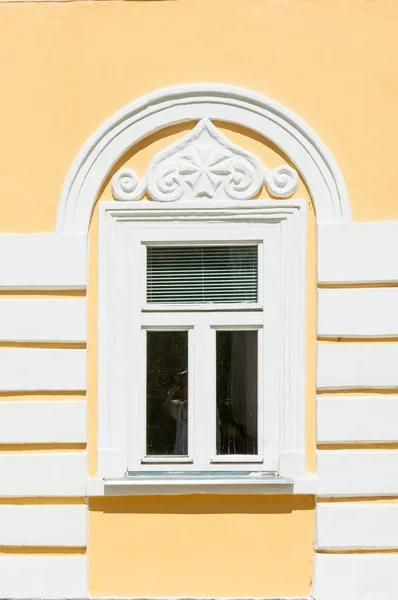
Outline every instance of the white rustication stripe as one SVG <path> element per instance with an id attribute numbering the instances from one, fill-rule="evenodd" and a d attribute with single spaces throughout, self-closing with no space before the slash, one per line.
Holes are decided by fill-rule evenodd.
<path id="1" fill-rule="evenodd" d="M 398 343 L 391 342 L 367 343 L 334 343 L 318 343 L 317 378 L 317 386 L 319 390 L 330 389 L 365 388 L 393 388 L 398 386 Z"/>
<path id="2" fill-rule="evenodd" d="M 73 496 L 77 497 L 85 495 L 85 487 L 87 476 L 87 457 L 85 451 L 61 452 L 6 452 L 0 453 L 0 497 L 16 497 Z"/>
<path id="3" fill-rule="evenodd" d="M 48 400 L 16 401 L 0 401 L 0 444 L 47 443 L 85 443 L 87 438 L 86 429 L 86 413 L 87 407 L 86 400 L 52 401 Z"/>
<path id="4" fill-rule="evenodd" d="M 321 395 L 317 397 L 317 442 L 322 443 L 331 443 L 380 442 L 398 442 L 398 394 L 386 395 L 380 394 L 378 395 L 360 395 L 356 396 L 348 395 L 343 396 Z"/>
<path id="5" fill-rule="evenodd" d="M 59 556 L 49 555 L 0 555 L 0 598 L 7 598 L 25 599 L 30 598 L 50 599 L 67 598 L 84 598 L 88 596 L 87 581 L 87 561 L 85 555 L 63 555 Z"/>
<path id="6" fill-rule="evenodd" d="M 317 471 L 320 496 L 334 497 L 365 496 L 391 496 L 398 495 L 398 451 L 382 450 L 318 450 L 317 455 Z"/>
<path id="7" fill-rule="evenodd" d="M 314 567 L 314 583 L 312 593 L 313 600 L 396 600 L 398 587 L 397 583 L 398 577 L 398 554 L 317 554 Z"/>
<path id="8" fill-rule="evenodd" d="M 383 287 L 381 288 L 322 288 L 318 290 L 318 336 L 339 338 L 340 337 L 398 337 L 398 287 Z"/>
<path id="9" fill-rule="evenodd" d="M 82 349 L 0 348 L 0 391 L 42 391 L 49 390 L 72 391 L 82 391 L 86 389 L 86 350 Z"/>
<path id="10" fill-rule="evenodd" d="M 87 338 L 86 311 L 86 299 L 82 298 L 22 299 L 0 298 L 0 341 L 53 342 L 70 342 L 85 343 Z"/>
<path id="11" fill-rule="evenodd" d="M 317 549 L 335 549 L 339 550 L 350 549 L 398 549 L 398 503 L 392 503 L 379 504 L 351 502 L 322 503 L 317 504 Z"/>
<path id="12" fill-rule="evenodd" d="M 86 504 L 76 505 L 16 505 L 0 505 L 0 546 L 32 546 L 51 547 L 55 546 L 62 547 L 85 547 L 87 538 L 87 508 Z"/>
<path id="13" fill-rule="evenodd" d="M 398 282 L 398 221 L 384 222 L 318 225 L 318 282 L 323 284 L 330 283 L 365 283 Z"/>
<path id="14" fill-rule="evenodd" d="M 82 289 L 86 288 L 87 272 L 87 247 L 85 235 L 79 235 L 47 233 L 43 234 L 0 234 L 0 255 L 2 259 L 0 263 L 0 289 Z"/>

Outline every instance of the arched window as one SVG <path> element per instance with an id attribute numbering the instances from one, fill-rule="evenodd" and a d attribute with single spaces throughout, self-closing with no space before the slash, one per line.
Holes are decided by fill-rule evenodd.
<path id="1" fill-rule="evenodd" d="M 98 482 L 107 489 L 134 493 L 151 490 L 172 490 L 311 491 L 312 479 L 306 472 L 305 443 L 305 282 L 306 199 L 285 200 L 297 192 L 298 171 L 310 190 L 316 208 L 318 224 L 349 221 L 350 213 L 343 180 L 329 154 L 310 129 L 289 111 L 256 94 L 228 86 L 205 84 L 163 89 L 127 107 L 104 125 L 83 148 L 68 176 L 58 212 L 58 232 L 85 232 L 101 185 L 116 162 L 138 141 L 170 124 L 196 120 L 197 124 L 190 133 L 154 156 L 141 180 L 131 169 L 121 169 L 112 179 L 113 202 L 100 201 L 99 255 Z M 284 165 L 271 170 L 252 154 L 228 141 L 212 123 L 214 119 L 241 125 L 269 139 L 286 154 L 295 168 Z M 275 200 L 254 199 L 264 185 Z"/>

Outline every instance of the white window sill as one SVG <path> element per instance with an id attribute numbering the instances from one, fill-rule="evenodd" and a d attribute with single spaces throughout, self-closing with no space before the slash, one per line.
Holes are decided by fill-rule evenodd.
<path id="1" fill-rule="evenodd" d="M 246 477 L 222 477 L 212 476 L 199 478 L 159 476 L 155 477 L 129 477 L 114 479 L 91 478 L 87 481 L 86 490 L 87 496 L 147 495 L 162 495 L 209 494 L 288 494 L 317 495 L 317 477 L 313 474 L 308 474 L 304 477 L 298 478 L 292 478 L 256 476 L 253 474 Z"/>

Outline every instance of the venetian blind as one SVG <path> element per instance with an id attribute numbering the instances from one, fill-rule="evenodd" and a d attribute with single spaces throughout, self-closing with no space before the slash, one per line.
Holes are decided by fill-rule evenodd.
<path id="1" fill-rule="evenodd" d="M 235 245 L 231 246 L 163 246 L 147 247 L 147 303 L 182 304 L 229 303 L 256 303 L 258 299 L 258 249 L 256 245 Z"/>

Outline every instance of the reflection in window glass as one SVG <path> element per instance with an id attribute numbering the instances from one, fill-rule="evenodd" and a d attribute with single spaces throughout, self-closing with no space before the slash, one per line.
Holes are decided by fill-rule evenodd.
<path id="1" fill-rule="evenodd" d="M 188 449 L 188 331 L 175 332 L 171 331 L 159 332 L 147 331 L 147 434 L 146 451 L 148 456 L 159 455 L 187 455 Z"/>
<path id="2" fill-rule="evenodd" d="M 245 455 L 258 454 L 258 429 L 257 376 L 258 372 L 257 343 L 257 331 L 216 331 L 217 405 L 217 454 L 222 455 L 247 454 Z"/>

